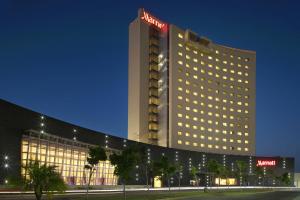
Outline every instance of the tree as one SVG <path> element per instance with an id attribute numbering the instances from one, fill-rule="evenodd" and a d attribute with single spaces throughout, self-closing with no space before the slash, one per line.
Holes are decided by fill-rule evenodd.
<path id="1" fill-rule="evenodd" d="M 196 167 L 194 166 L 192 166 L 190 172 L 190 174 L 193 179 L 194 181 L 195 179 L 196 186 L 199 186 L 198 179 L 198 171 Z"/>
<path id="2" fill-rule="evenodd" d="M 41 200 L 43 194 L 46 193 L 49 199 L 54 191 L 62 192 L 66 190 L 66 186 L 60 174 L 55 170 L 56 166 L 48 166 L 45 164 L 40 164 L 38 161 L 29 163 L 26 167 L 24 167 L 27 173 L 29 179 L 25 179 L 24 183 L 26 189 L 32 189 L 34 192 L 37 200 Z"/>
<path id="3" fill-rule="evenodd" d="M 148 161 L 147 150 L 145 147 L 142 147 L 139 152 L 140 152 L 139 156 L 138 163 L 141 164 L 142 168 L 144 168 L 145 176 L 146 180 L 147 190 L 149 190 L 149 180 L 151 173 L 151 162 L 149 159 Z"/>
<path id="4" fill-rule="evenodd" d="M 239 160 L 236 161 L 237 168 L 238 172 L 237 177 L 238 180 L 241 176 L 242 180 L 241 182 L 240 180 L 240 185 L 243 185 L 243 178 L 245 178 L 247 165 L 245 161 Z"/>
<path id="5" fill-rule="evenodd" d="M 158 162 L 157 161 L 155 165 L 157 169 L 160 173 L 163 179 L 167 180 L 169 189 L 170 192 L 170 180 L 172 175 L 176 172 L 176 168 L 175 165 L 171 164 L 166 156 L 161 156 L 160 160 Z"/>
<path id="6" fill-rule="evenodd" d="M 175 174 L 176 172 L 178 179 L 178 185 L 180 191 L 181 181 L 182 176 L 183 166 L 182 165 L 176 164 L 175 166 L 176 170 Z"/>
<path id="7" fill-rule="evenodd" d="M 106 151 L 100 146 L 96 147 L 93 147 L 89 148 L 89 154 L 87 158 L 87 164 L 85 165 L 85 169 L 87 169 L 89 173 L 89 176 L 87 186 L 86 195 L 86 199 L 88 199 L 89 190 L 92 177 L 94 172 L 95 172 L 96 168 L 100 161 L 106 161 L 107 159 Z"/>
<path id="8" fill-rule="evenodd" d="M 114 174 L 119 177 L 123 185 L 123 191 L 124 199 L 126 199 L 126 182 L 131 179 L 130 178 L 131 171 L 133 170 L 135 165 L 138 164 L 139 158 L 139 153 L 136 148 L 132 147 L 128 147 L 119 153 L 114 153 L 111 155 L 110 156 L 110 160 L 111 164 L 115 166 Z"/>
<path id="9" fill-rule="evenodd" d="M 217 175 L 219 172 L 219 163 L 214 159 L 210 159 L 207 164 L 207 171 L 211 176 L 212 181 L 210 182 L 214 181 L 215 175 Z"/>
<path id="10" fill-rule="evenodd" d="M 286 186 L 292 185 L 291 184 L 291 180 L 288 173 L 283 173 L 281 176 L 277 177 L 277 180 L 282 184 Z"/>
<path id="11" fill-rule="evenodd" d="M 219 180 L 219 186 L 220 184 L 220 178 L 224 178 L 227 179 L 228 175 L 229 177 L 230 172 L 228 168 L 227 167 L 220 164 L 219 164 L 218 168 Z"/>
<path id="12" fill-rule="evenodd" d="M 263 167 L 256 166 L 254 171 L 256 179 L 256 180 L 263 179 L 264 178 L 264 174 L 262 168 Z"/>

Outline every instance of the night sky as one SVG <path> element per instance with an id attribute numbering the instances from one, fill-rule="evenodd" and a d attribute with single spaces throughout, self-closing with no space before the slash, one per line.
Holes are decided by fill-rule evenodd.
<path id="1" fill-rule="evenodd" d="M 127 137 L 127 119 L 128 43 L 128 25 L 137 15 L 138 8 L 143 7 L 163 21 L 174 24 L 182 28 L 192 30 L 200 35 L 205 36 L 217 43 L 238 48 L 253 50 L 257 52 L 257 155 L 283 155 L 296 157 L 297 168 L 300 172 L 300 64 L 300 6 L 299 2 L 282 0 L 270 1 L 253 0 L 245 1 L 222 1 L 218 0 L 198 1 L 101 1 L 23 0 L 1 0 L 0 5 L 0 98 L 62 120 L 95 130 L 123 137 Z"/>

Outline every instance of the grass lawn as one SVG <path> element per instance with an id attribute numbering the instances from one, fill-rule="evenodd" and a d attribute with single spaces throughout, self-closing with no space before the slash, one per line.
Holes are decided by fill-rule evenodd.
<path id="1" fill-rule="evenodd" d="M 271 190 L 248 190 L 244 191 L 240 190 L 236 190 L 234 191 L 210 191 L 206 193 L 202 191 L 170 191 L 172 192 L 166 191 L 153 191 L 145 192 L 128 192 L 127 195 L 127 200 L 177 200 L 184 199 L 190 197 L 194 197 L 192 198 L 198 197 L 202 199 L 205 199 L 211 197 L 220 197 L 233 196 L 237 197 L 242 195 L 249 195 L 261 192 L 267 192 Z M 118 194 L 96 195 L 91 194 L 90 196 L 89 194 L 89 200 L 123 200 L 123 195 L 124 194 L 120 193 Z M 85 200 L 85 197 L 81 196 L 83 197 L 74 198 L 74 199 L 79 200 Z"/>

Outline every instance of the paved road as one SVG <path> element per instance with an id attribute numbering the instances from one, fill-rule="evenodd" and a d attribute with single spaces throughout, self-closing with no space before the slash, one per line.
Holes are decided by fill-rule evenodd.
<path id="1" fill-rule="evenodd" d="M 223 195 L 218 196 L 212 195 L 214 196 L 199 198 L 201 197 L 189 198 L 182 198 L 182 200 L 207 200 L 300 200 L 300 192 L 298 191 L 277 191 L 273 192 L 266 192 L 254 194 L 244 194 L 236 196 L 236 195 L 228 196 L 230 195 L 222 196 Z"/>
<path id="2" fill-rule="evenodd" d="M 195 197 L 183 198 L 185 197 L 180 198 L 176 198 L 176 200 L 300 200 L 300 191 L 276 191 L 272 192 L 264 192 L 252 194 L 228 194 L 224 193 L 216 194 L 215 193 L 210 195 L 210 194 L 200 197 Z M 0 195 L 0 200 L 34 200 L 34 197 L 31 195 Z M 65 195 L 60 196 L 56 196 L 55 195 L 54 200 L 75 200 L 82 199 L 82 195 L 67 194 Z M 108 195 L 107 197 L 111 195 L 117 194 L 120 192 L 115 193 L 91 194 L 90 197 L 94 197 L 99 196 L 100 200 L 106 199 L 105 196 Z M 143 192 L 138 192 L 138 193 L 142 194 L 146 194 Z M 141 195 L 141 200 L 143 200 L 143 195 Z M 162 197 L 161 200 L 163 199 Z"/>

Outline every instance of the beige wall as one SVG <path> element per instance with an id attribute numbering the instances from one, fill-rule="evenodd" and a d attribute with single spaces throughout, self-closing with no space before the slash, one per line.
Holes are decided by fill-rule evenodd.
<path id="1" fill-rule="evenodd" d="M 148 26 L 140 22 L 139 17 L 130 24 L 129 31 L 129 47 L 128 88 L 129 86 L 128 93 L 128 139 L 143 142 L 148 142 L 148 92 L 149 62 L 148 64 L 149 56 L 149 41 Z"/>
<path id="2" fill-rule="evenodd" d="M 200 49 L 190 46 L 190 44 L 185 38 L 185 31 L 175 26 L 171 26 L 170 31 L 170 83 L 169 88 L 170 100 L 169 104 L 170 134 L 171 147 L 192 150 L 219 153 L 223 153 L 251 155 L 255 155 L 255 70 L 256 56 L 255 52 L 235 49 L 211 43 L 210 47 L 211 51 L 208 53 Z M 245 58 L 249 58 L 249 62 L 245 62 Z M 179 33 L 184 38 L 178 38 Z M 227 64 L 222 62 L 227 60 Z M 222 78 L 226 75 L 226 80 Z M 212 83 L 207 83 L 209 79 Z M 223 84 L 228 85 L 223 88 Z M 250 89 L 245 92 L 245 88 Z M 249 99 L 244 98 L 249 95 Z M 248 69 L 244 68 L 247 64 Z M 230 150 L 231 146 L 235 149 Z M 187 80 L 189 85 L 185 84 Z M 181 48 L 178 44 L 182 44 Z M 247 79 L 248 83 L 244 83 Z M 216 66 L 219 67 L 217 71 Z"/>
<path id="3" fill-rule="evenodd" d="M 207 152 L 249 155 L 255 155 L 255 136 L 256 132 L 255 121 L 255 110 L 256 88 L 255 83 L 256 75 L 256 52 L 231 48 L 210 42 L 208 47 L 194 44 L 187 39 L 186 31 L 170 24 L 169 31 L 169 112 L 167 116 L 169 121 L 169 134 L 159 131 L 158 145 L 190 150 Z M 129 33 L 129 72 L 128 123 L 128 139 L 149 143 L 148 136 L 148 112 L 149 68 L 149 26 L 138 18 L 130 24 Z M 167 134 L 169 143 L 165 144 Z"/>

